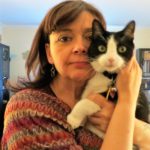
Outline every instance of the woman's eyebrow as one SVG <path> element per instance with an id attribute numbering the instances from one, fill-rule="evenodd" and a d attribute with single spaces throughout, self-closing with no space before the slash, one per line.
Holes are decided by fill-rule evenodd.
<path id="1" fill-rule="evenodd" d="M 84 33 L 87 33 L 92 32 L 92 28 L 86 28 L 84 31 Z"/>
<path id="2" fill-rule="evenodd" d="M 69 28 L 61 28 L 59 29 L 58 29 L 54 32 L 72 32 L 73 30 Z M 92 32 L 92 28 L 85 28 L 83 31 L 84 35 L 86 33 Z"/>
<path id="3" fill-rule="evenodd" d="M 68 28 L 59 28 L 61 29 L 57 29 L 56 32 L 71 32 L 72 30 Z"/>

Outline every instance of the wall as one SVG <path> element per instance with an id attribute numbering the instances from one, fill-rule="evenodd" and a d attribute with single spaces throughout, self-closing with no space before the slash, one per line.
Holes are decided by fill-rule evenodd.
<path id="1" fill-rule="evenodd" d="M 150 28 L 141 28 L 137 29 L 137 32 L 135 32 L 135 44 L 137 48 L 150 48 Z"/>
<path id="2" fill-rule="evenodd" d="M 4 26 L 3 29 L 2 39 L 2 43 L 10 46 L 10 55 L 11 59 L 10 64 L 10 79 L 14 81 L 19 77 L 17 76 L 22 76 L 22 77 L 26 76 L 25 69 L 25 61 L 23 57 L 23 53 L 27 52 L 30 48 L 31 47 L 31 43 L 33 39 L 35 32 L 35 31 L 37 27 L 35 26 Z"/>
<path id="3" fill-rule="evenodd" d="M 10 68 L 10 79 L 12 80 L 16 80 L 18 76 L 25 76 L 25 61 L 23 58 L 22 53 L 23 53 L 30 49 L 31 43 L 35 33 L 37 26 L 4 26 L 0 28 L 0 33 L 2 33 L 2 43 L 3 43 L 10 46 L 11 57 Z M 150 40 L 149 42 L 150 36 L 150 28 L 136 28 L 135 37 L 135 41 L 136 49 L 139 48 L 150 48 Z M 121 27 L 113 26 L 109 26 L 108 29 L 113 30 L 119 30 L 123 28 Z"/>
<path id="4" fill-rule="evenodd" d="M 2 24 L 0 22 L 0 43 L 2 40 Z"/>
<path id="5" fill-rule="evenodd" d="M 140 48 L 150 48 L 150 39 L 149 41 L 150 37 L 150 27 L 148 28 L 143 28 L 145 27 L 142 28 L 136 27 L 135 32 L 135 40 L 134 41 L 135 45 L 135 49 Z M 115 31 L 123 29 L 123 27 L 117 26 L 110 26 L 109 25 L 108 30 L 113 31 Z"/>

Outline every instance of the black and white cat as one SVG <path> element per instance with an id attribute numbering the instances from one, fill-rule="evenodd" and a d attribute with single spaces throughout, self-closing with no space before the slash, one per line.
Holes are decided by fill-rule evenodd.
<path id="1" fill-rule="evenodd" d="M 76 104 L 71 113 L 67 116 L 67 120 L 68 122 L 74 129 L 80 126 L 84 126 L 85 122 L 87 128 L 93 132 L 100 137 L 103 137 L 104 134 L 95 127 L 88 123 L 86 123 L 86 120 L 87 116 L 89 116 L 93 114 L 101 109 L 97 104 L 86 98 L 88 94 L 92 91 L 94 91 L 97 93 L 103 93 L 103 94 L 107 93 L 108 89 L 115 86 L 115 81 L 117 74 L 127 63 L 131 58 L 133 54 L 134 46 L 134 44 L 133 39 L 134 41 L 135 22 L 133 21 L 129 22 L 124 29 L 118 32 L 109 32 L 105 30 L 99 21 L 95 20 L 93 21 L 92 30 L 92 39 L 91 44 L 88 50 L 88 54 L 89 60 L 91 64 L 96 72 L 96 73 L 88 82 L 85 88 L 81 97 L 81 100 Z M 140 90 L 136 112 L 136 117 L 147 122 L 148 122 L 148 103 L 144 95 Z M 108 99 L 114 101 L 114 103 L 117 99 L 117 95 L 116 93 L 115 97 L 108 97 Z"/>

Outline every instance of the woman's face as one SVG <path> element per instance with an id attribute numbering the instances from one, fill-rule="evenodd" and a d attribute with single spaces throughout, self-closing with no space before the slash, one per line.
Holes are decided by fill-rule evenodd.
<path id="1" fill-rule="evenodd" d="M 54 64 L 55 67 L 58 72 L 58 75 L 62 77 L 68 78 L 72 80 L 79 81 L 83 81 L 89 79 L 93 73 L 93 69 L 89 63 L 87 56 L 87 51 L 90 44 L 91 40 L 90 40 L 92 32 L 91 30 L 92 26 L 92 22 L 95 17 L 89 13 L 85 11 L 79 15 L 77 19 L 67 26 L 60 30 L 62 31 L 52 32 L 52 33 L 49 38 L 50 38 L 50 45 L 46 45 L 46 50 L 47 56 L 49 63 Z"/>

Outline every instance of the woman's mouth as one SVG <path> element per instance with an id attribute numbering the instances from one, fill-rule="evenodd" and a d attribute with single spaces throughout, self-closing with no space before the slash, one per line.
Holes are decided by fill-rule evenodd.
<path id="1" fill-rule="evenodd" d="M 89 66 L 89 62 L 85 61 L 79 61 L 75 62 L 72 62 L 71 64 L 78 68 L 83 68 Z"/>

